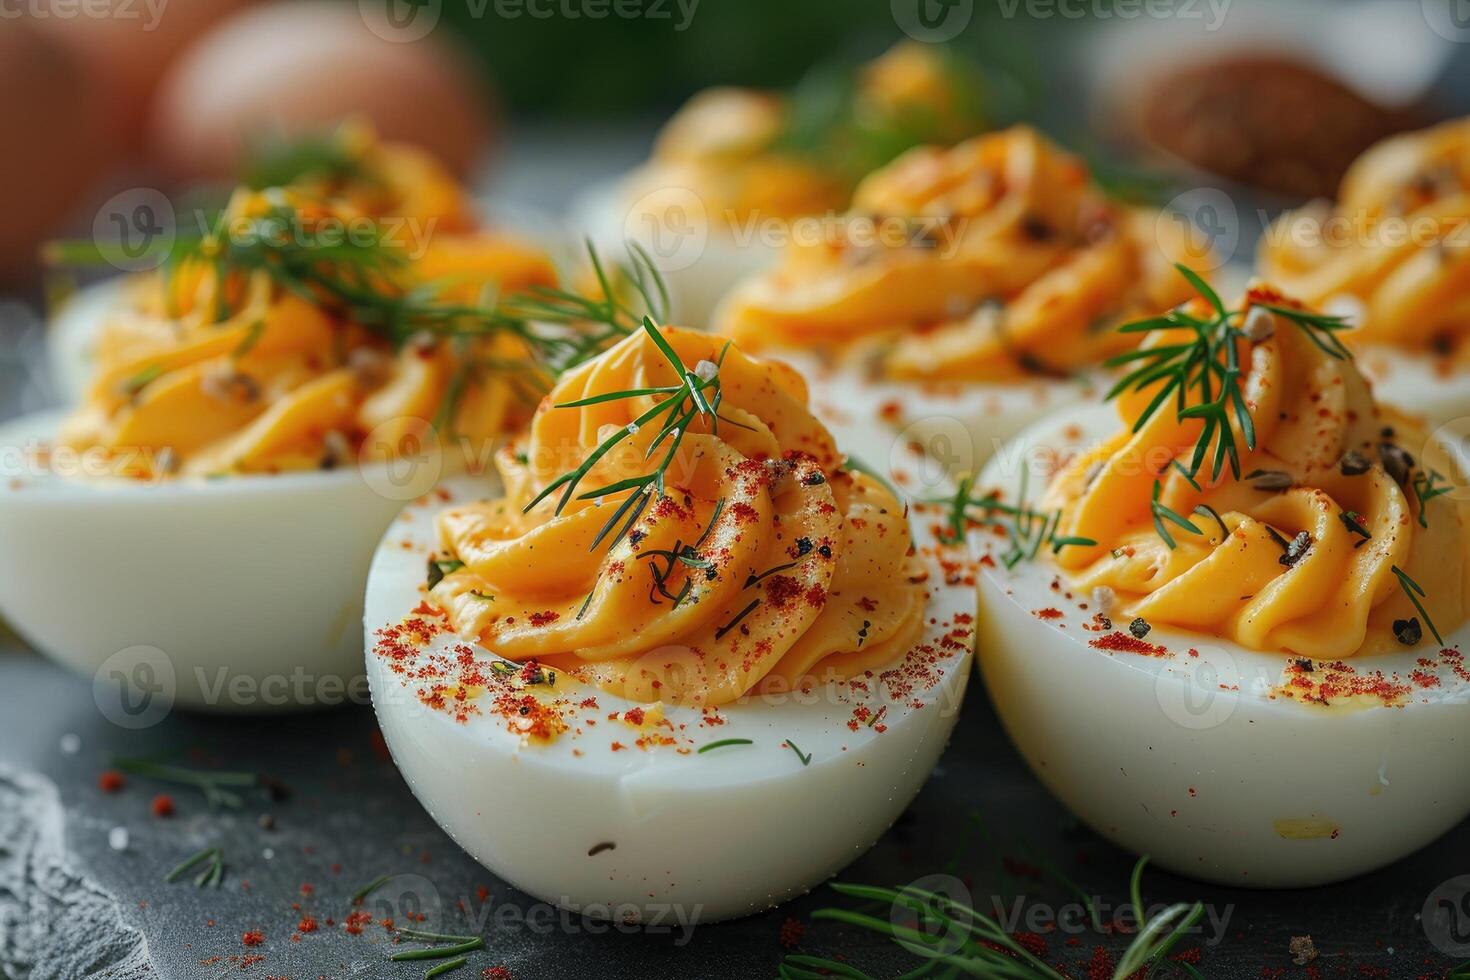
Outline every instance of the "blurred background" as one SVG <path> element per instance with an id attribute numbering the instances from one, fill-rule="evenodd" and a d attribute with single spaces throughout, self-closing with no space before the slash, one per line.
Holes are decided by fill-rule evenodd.
<path id="1" fill-rule="evenodd" d="M 48 280 L 37 259 L 41 243 L 58 236 L 91 236 L 123 202 L 151 193 L 174 197 L 201 183 L 235 177 L 252 140 L 323 129 L 352 113 L 369 117 L 386 137 L 423 143 L 499 204 L 558 217 L 578 190 L 644 161 L 660 124 L 691 95 L 712 85 L 737 85 L 794 92 L 792 113 L 821 116 L 843 98 L 832 82 L 901 41 L 939 45 L 970 68 L 968 95 L 985 127 L 1029 120 L 1082 154 L 1119 193 L 1181 207 L 1233 252 L 1247 254 L 1265 216 L 1332 191 L 1352 157 L 1385 134 L 1470 112 L 1470 2 L 1461 0 L 695 0 L 0 0 L 0 326 L 0 417 L 49 399 L 44 372 L 28 371 L 43 340 Z"/>

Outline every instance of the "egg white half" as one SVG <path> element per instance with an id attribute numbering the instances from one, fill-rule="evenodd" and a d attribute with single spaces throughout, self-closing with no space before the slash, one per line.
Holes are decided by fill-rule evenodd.
<path id="1" fill-rule="evenodd" d="M 814 412 L 829 426 L 839 425 L 861 434 L 854 441 L 864 446 L 865 458 L 873 466 L 889 464 L 902 474 L 902 460 L 918 451 L 926 462 L 917 471 L 923 478 L 921 488 L 903 488 L 924 497 L 954 476 L 976 472 L 1024 428 L 1057 411 L 1098 396 L 1102 378 L 1089 376 L 1067 379 L 1040 378 L 1011 383 L 946 382 L 903 382 L 870 378 L 853 366 L 832 366 L 810 352 L 772 351 L 771 356 L 795 365 L 807 379 Z"/>
<path id="2" fill-rule="evenodd" d="M 262 712 L 339 704 L 348 697 L 363 698 L 359 623 L 367 571 L 376 542 L 409 500 L 437 476 L 437 458 L 346 467 L 335 471 L 180 480 L 150 485 L 91 474 L 73 457 L 56 454 L 39 466 L 33 450 L 54 440 L 61 417 L 42 413 L 0 426 L 0 604 L 0 613 L 38 650 L 80 673 L 107 683 L 117 670 L 122 684 L 146 682 L 169 705 L 225 712 Z M 140 660 L 148 661 L 147 677 L 132 676 Z"/>
<path id="3" fill-rule="evenodd" d="M 525 739 L 493 705 L 494 691 L 469 691 L 467 718 L 421 701 L 424 679 L 412 675 L 438 653 L 452 658 L 468 651 L 478 665 L 498 659 L 472 642 L 449 635 L 435 636 L 395 672 L 377 631 L 403 622 L 422 601 L 427 559 L 436 544 L 431 511 L 412 510 L 389 532 L 375 558 L 367 592 L 368 674 L 379 722 L 397 764 L 424 807 L 464 849 L 501 878 L 543 900 L 596 917 L 655 922 L 720 920 L 764 910 L 810 888 L 864 853 L 902 812 L 930 774 L 955 724 L 968 679 L 975 594 L 954 572 L 963 555 L 951 547 L 940 561 L 933 532 L 914 519 L 917 546 L 927 555 L 929 603 L 925 636 L 913 652 L 876 676 L 821 687 L 807 694 L 755 699 L 721 707 L 712 718 L 693 708 L 662 707 L 669 726 L 630 725 L 622 713 L 639 706 L 562 675 L 539 695 L 565 701 L 569 731 L 550 741 Z M 492 481 L 453 479 L 444 488 L 458 501 L 497 493 Z M 637 747 L 644 735 L 672 737 L 676 744 Z M 699 748 L 726 739 L 750 739 L 701 753 Z"/>
<path id="4" fill-rule="evenodd" d="M 1409 352 L 1389 347 L 1375 346 L 1366 348 L 1356 355 L 1355 360 L 1364 375 L 1371 382 L 1375 399 L 1425 421 L 1430 430 L 1456 423 L 1461 431 L 1470 428 L 1470 370 L 1446 370 L 1442 357 L 1424 353 Z"/>
<path id="5" fill-rule="evenodd" d="M 978 663 L 996 710 L 1035 774 L 1076 814 L 1112 841 L 1181 874 L 1231 885 L 1299 888 L 1335 882 L 1384 866 L 1425 845 L 1470 815 L 1470 769 L 1458 762 L 1470 740 L 1470 672 L 1458 651 L 1470 647 L 1470 624 L 1445 637 L 1451 653 L 1441 653 L 1429 642 L 1402 653 L 1349 660 L 1339 665 L 1250 650 L 1223 639 L 1155 625 L 1144 639 L 1168 651 L 1162 655 L 1110 651 L 1089 644 L 1109 634 L 1098 626 L 1095 597 L 1072 594 L 1058 569 L 1043 558 L 1005 569 L 1000 537 L 977 529 L 970 540 L 981 558 Z M 1061 460 L 1112 434 L 1119 424 L 1111 406 L 1068 410 L 1025 432 L 982 471 L 980 487 L 1005 489 L 1012 501 L 1024 468 L 1035 496 Z M 1339 687 L 1382 683 L 1394 697 L 1331 695 L 1326 705 L 1305 700 L 1333 675 Z M 1127 621 L 1114 621 L 1113 630 L 1128 633 Z"/>
<path id="6" fill-rule="evenodd" d="M 123 279 L 119 277 L 85 287 L 69 298 L 52 317 L 48 329 L 47 349 L 50 372 L 56 388 L 65 404 L 74 404 L 82 399 L 95 372 L 95 345 L 99 331 L 109 312 L 117 307 L 123 294 Z"/>

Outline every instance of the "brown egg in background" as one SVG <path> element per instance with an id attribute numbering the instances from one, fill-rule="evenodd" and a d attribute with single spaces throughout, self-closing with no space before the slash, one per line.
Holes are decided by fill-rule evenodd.
<path id="1" fill-rule="evenodd" d="M 105 130 L 118 145 L 131 149 L 139 143 L 149 101 L 159 80 L 189 44 L 207 29 L 254 0 L 88 0 L 84 5 L 73 0 L 32 0 L 35 25 L 75 54 L 100 98 Z"/>
<path id="2" fill-rule="evenodd" d="M 468 176 L 483 159 L 495 126 L 486 84 L 441 27 L 414 41 L 390 40 L 392 29 L 377 23 L 382 36 L 369 27 L 358 4 L 305 1 L 254 6 L 225 20 L 196 40 L 163 80 L 155 95 L 148 124 L 148 146 L 152 157 L 165 174 L 183 181 L 231 176 L 253 139 L 320 131 L 354 114 L 369 119 L 384 138 L 416 143 L 438 156 L 460 176 Z"/>
<path id="3" fill-rule="evenodd" d="M 89 192 L 107 166 L 110 156 L 102 124 L 103 108 L 77 56 L 28 18 L 0 19 L 0 142 L 0 282 L 21 282 L 36 269 L 38 242 L 59 231 L 66 219 L 85 205 Z"/>

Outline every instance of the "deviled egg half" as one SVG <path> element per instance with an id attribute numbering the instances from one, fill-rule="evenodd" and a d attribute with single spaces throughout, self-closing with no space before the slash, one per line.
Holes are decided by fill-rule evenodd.
<path id="1" fill-rule="evenodd" d="M 591 188 L 573 207 L 573 218 L 603 251 L 620 250 L 626 240 L 645 247 L 669 282 L 677 322 L 706 323 L 719 298 L 739 280 L 773 264 L 784 241 L 820 232 L 821 222 L 845 208 L 857 179 L 915 144 L 956 141 L 985 129 L 984 81 L 977 69 L 940 46 L 905 42 L 862 68 L 823 67 L 788 94 L 719 87 L 696 94 L 663 128 L 646 163 L 630 173 Z"/>
<path id="2" fill-rule="evenodd" d="M 1470 739 L 1470 674 L 1462 650 L 1470 635 L 1470 543 L 1465 478 L 1452 453 L 1416 423 L 1375 402 L 1353 359 L 1334 339 L 1341 326 L 1268 289 L 1256 286 L 1234 311 L 1197 299 L 1150 333 L 1138 370 L 1112 407 L 1078 406 L 1044 420 L 1000 452 L 966 493 L 971 543 L 980 555 L 979 665 L 997 712 L 1038 778 L 1099 833 L 1182 874 L 1232 885 L 1302 887 L 1338 881 L 1381 867 L 1427 844 L 1470 814 L 1470 772 L 1452 763 Z M 1207 392 L 1198 368 L 1211 365 Z"/>
<path id="3" fill-rule="evenodd" d="M 1379 400 L 1423 419 L 1432 429 L 1453 422 L 1460 437 L 1470 433 L 1470 259 L 1470 117 L 1386 139 L 1363 154 L 1344 176 L 1337 202 L 1318 201 L 1281 217 L 1266 231 L 1257 256 L 1261 274 L 1291 294 L 1326 311 L 1343 317 L 1354 329 L 1344 335 Z"/>
<path id="4" fill-rule="evenodd" d="M 464 849 L 505 880 L 544 900 L 595 916 L 659 923 L 673 914 L 704 922 L 760 911 L 814 885 L 860 855 L 898 816 L 928 777 L 955 723 L 971 660 L 974 593 L 958 571 L 965 557 L 924 527 L 883 483 L 844 464 L 842 431 L 827 429 L 807 409 L 805 384 L 791 367 L 750 357 L 719 337 L 649 324 L 596 359 L 564 375 L 523 433 L 496 454 L 498 477 L 449 481 L 450 501 L 391 529 L 374 560 L 367 596 L 368 673 L 379 722 L 396 762 L 425 808 Z"/>
<path id="5" fill-rule="evenodd" d="M 1153 212 L 1112 202 L 1093 182 L 1085 164 L 1028 127 L 1021 126 L 969 140 L 953 148 L 916 148 L 861 182 L 849 212 L 826 243 L 788 248 L 779 266 L 742 283 L 722 303 L 714 328 L 750 348 L 770 350 L 807 370 L 818 412 L 917 441 L 952 472 L 972 471 L 1026 424 L 1093 391 L 1101 363 L 1138 340 L 1110 329 L 1122 318 L 1164 310 L 1184 298 L 1186 286 L 1169 264 L 1179 260 L 1203 267 L 1209 255 L 1192 256 L 1182 225 Z"/>
<path id="6" fill-rule="evenodd" d="M 475 462 L 485 463 L 495 437 L 527 417 L 545 388 L 540 346 L 506 304 L 479 306 L 488 291 L 504 297 L 557 282 L 551 263 L 538 250 L 476 224 L 460 187 L 436 163 L 414 150 L 366 139 L 301 156 L 303 166 L 273 187 L 238 189 L 207 235 L 176 243 L 163 268 L 106 285 L 84 312 L 95 319 L 95 370 L 81 403 L 69 414 L 26 417 L 1 427 L 0 611 L 37 648 L 80 672 L 101 676 L 113 654 L 146 650 L 150 675 L 182 706 L 264 711 L 344 697 L 344 683 L 361 677 L 361 599 L 372 547 L 401 508 L 430 489 L 441 471 Z"/>

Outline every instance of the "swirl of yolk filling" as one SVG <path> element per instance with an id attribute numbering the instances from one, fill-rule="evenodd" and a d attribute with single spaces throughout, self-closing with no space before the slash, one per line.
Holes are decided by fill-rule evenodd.
<path id="1" fill-rule="evenodd" d="M 1470 332 L 1470 119 L 1460 119 L 1422 131 L 1391 137 L 1368 150 L 1354 163 L 1343 180 L 1335 208 L 1322 202 L 1282 216 L 1263 237 L 1258 259 L 1262 274 L 1305 302 L 1322 307 L 1345 297 L 1361 310 L 1350 315 L 1356 329 L 1344 336 L 1345 341 L 1414 348 L 1454 349 L 1464 357 L 1463 341 Z"/>
<path id="2" fill-rule="evenodd" d="M 1011 380 L 1037 373 L 1061 374 L 1092 366 L 1129 345 L 1128 337 L 1104 327 L 1128 316 L 1158 312 L 1188 298 L 1172 263 L 1198 266 L 1203 256 L 1191 256 L 1184 230 L 1176 223 L 1159 221 L 1156 212 L 1125 208 L 1105 198 L 1082 163 L 1025 126 L 965 141 L 952 149 L 922 146 L 866 178 L 857 190 L 851 212 L 828 241 L 794 240 L 779 266 L 736 287 L 716 316 L 717 330 L 754 349 L 757 345 L 844 352 L 875 360 L 882 373 L 896 378 L 946 380 Z"/>
<path id="3" fill-rule="evenodd" d="M 632 174 L 623 192 L 626 199 L 637 202 L 644 214 L 673 229 L 685 221 L 691 193 L 697 197 L 704 217 L 717 229 L 739 232 L 728 223 L 796 218 L 844 208 L 858 179 L 901 149 L 926 141 L 952 142 L 977 132 L 984 124 L 978 105 L 972 104 L 975 82 L 962 66 L 930 45 L 905 41 L 851 74 L 851 120 L 834 117 L 813 133 L 811 121 L 795 119 L 812 113 L 779 94 L 727 87 L 701 91 L 680 109 L 658 135 L 652 158 Z M 824 148 L 828 144 L 847 144 L 845 155 Z M 883 156 L 871 160 L 866 143 Z M 860 125 L 864 136 L 847 131 Z"/>
<path id="4" fill-rule="evenodd" d="M 251 268 L 220 270 L 209 255 L 188 255 L 166 275 L 156 271 L 134 277 L 100 328 L 95 349 L 97 368 L 83 402 L 62 426 L 61 442 L 78 450 L 100 449 L 110 454 L 117 475 L 138 478 L 264 473 L 330 468 L 358 458 L 395 455 L 434 421 L 448 418 L 457 434 L 482 441 L 523 424 L 532 402 L 508 373 L 471 369 L 482 362 L 527 360 L 525 344 L 501 332 L 458 344 L 426 335 L 396 347 L 382 331 L 353 321 L 328 296 L 276 282 L 267 271 Z M 343 184 L 307 183 L 257 192 L 242 187 L 232 196 L 222 224 L 232 242 L 249 233 L 257 222 L 291 216 L 281 233 L 298 236 L 304 245 L 370 229 L 381 236 L 382 267 L 395 271 L 359 288 L 392 297 L 413 289 L 433 291 L 434 303 L 474 303 L 487 285 L 507 294 L 557 283 L 556 270 L 542 251 L 498 233 L 475 229 L 460 188 L 433 160 L 410 148 L 369 144 L 359 150 L 373 179 Z"/>
<path id="5" fill-rule="evenodd" d="M 611 393 L 679 384 L 681 379 L 649 337 L 641 331 L 564 376 L 537 412 L 529 431 L 495 457 L 506 488 L 504 498 L 448 509 L 438 520 L 441 546 L 464 566 L 444 577 L 430 592 L 457 630 L 505 658 L 559 665 L 612 693 L 635 700 L 718 706 L 750 693 L 778 693 L 853 676 L 901 658 L 921 634 L 926 599 L 911 551 L 905 507 L 875 479 L 844 469 L 832 437 L 807 409 L 805 385 L 793 368 L 752 358 L 706 334 L 669 328 L 663 334 L 685 365 L 720 361 L 716 427 L 703 417 L 691 424 L 668 467 L 664 494 L 651 495 L 631 529 L 613 542 L 598 535 L 632 489 L 584 500 L 581 493 L 645 474 L 667 450 L 666 442 L 648 455 L 659 425 L 635 431 L 599 460 L 559 514 L 556 494 L 527 509 L 541 491 L 656 404 L 655 396 L 620 397 L 580 407 L 556 407 Z"/>
<path id="6" fill-rule="evenodd" d="M 1051 482 L 1042 507 L 1061 510 L 1058 534 L 1092 539 L 1097 545 L 1063 547 L 1055 558 L 1079 587 L 1113 589 L 1121 614 L 1223 637 L 1250 648 L 1332 659 L 1402 648 L 1393 622 L 1418 616 L 1393 570 L 1398 567 L 1425 590 L 1421 602 L 1442 635 L 1464 623 L 1470 603 L 1466 510 L 1452 495 L 1435 496 L 1422 506 L 1412 484 L 1414 462 L 1402 447 L 1427 448 L 1430 440 L 1406 421 L 1381 412 L 1351 360 L 1331 357 L 1300 329 L 1278 316 L 1274 335 L 1258 343 L 1238 339 L 1242 370 L 1241 387 L 1255 429 L 1256 447 L 1252 452 L 1237 428 L 1241 478 L 1226 466 L 1214 481 L 1206 464 L 1193 485 L 1185 474 L 1204 424 L 1198 418 L 1179 419 L 1167 401 L 1133 432 L 1161 384 L 1122 395 L 1118 404 L 1125 430 L 1071 461 Z M 1191 521 L 1200 533 L 1169 527 L 1177 546 L 1171 549 L 1155 530 L 1150 500 L 1155 480 L 1161 484 L 1159 503 Z M 1274 293 L 1253 288 L 1246 301 L 1287 305 Z M 1190 339 L 1177 331 L 1155 333 L 1148 343 L 1162 345 Z M 1450 482 L 1464 485 L 1457 471 Z"/>

